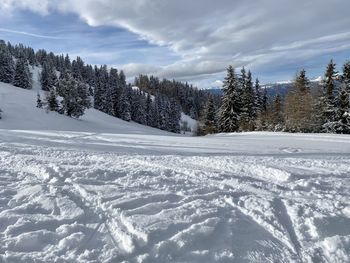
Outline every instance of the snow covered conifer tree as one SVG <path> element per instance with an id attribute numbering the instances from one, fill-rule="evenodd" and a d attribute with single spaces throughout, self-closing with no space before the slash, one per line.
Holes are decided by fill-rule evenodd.
<path id="1" fill-rule="evenodd" d="M 31 89 L 32 87 L 32 76 L 29 70 L 28 64 L 26 59 L 22 53 L 17 60 L 16 62 L 15 73 L 13 84 L 15 86 L 20 87 L 26 89 Z"/>
<path id="2" fill-rule="evenodd" d="M 109 79 L 109 84 L 108 89 L 109 87 L 110 101 L 110 109 L 109 111 L 111 115 L 116 117 L 120 117 L 119 110 L 119 105 L 121 93 L 121 89 L 119 85 L 119 79 L 118 70 L 111 67 Z"/>
<path id="3" fill-rule="evenodd" d="M 242 93 L 242 110 L 240 122 L 240 129 L 243 131 L 251 131 L 255 129 L 255 121 L 256 115 L 255 100 L 256 100 L 255 96 L 255 92 L 253 86 L 252 79 L 252 75 L 250 71 L 248 71 L 248 72 L 245 79 L 243 88 Z"/>
<path id="4" fill-rule="evenodd" d="M 337 114 L 336 118 L 332 124 L 329 126 L 331 126 L 331 130 L 337 133 L 346 134 L 350 134 L 350 104 L 349 100 L 350 84 L 350 63 L 349 61 L 344 64 L 343 69 L 341 88 L 339 92 L 338 99 L 337 98 L 338 103 Z"/>
<path id="5" fill-rule="evenodd" d="M 57 94 L 55 88 L 53 88 L 47 93 L 46 102 L 47 100 L 46 106 L 47 104 L 47 110 L 52 111 L 57 111 L 59 110 L 59 106 L 57 98 Z"/>
<path id="6" fill-rule="evenodd" d="M 152 117 L 153 109 L 153 102 L 150 94 L 148 93 L 147 92 L 145 109 L 146 111 L 146 125 L 151 126 L 153 126 L 153 119 L 152 121 L 153 115 Z"/>
<path id="7" fill-rule="evenodd" d="M 233 132 L 237 131 L 239 127 L 240 111 L 240 100 L 239 96 L 240 94 L 236 76 L 235 73 L 234 68 L 230 65 L 227 70 L 227 75 L 225 79 L 223 87 L 224 93 L 222 100 L 222 105 L 220 109 L 219 124 L 219 128 L 220 132 Z"/>
<path id="8" fill-rule="evenodd" d="M 204 127 L 203 129 L 206 134 L 211 134 L 217 132 L 217 128 L 216 113 L 213 98 L 213 96 L 209 96 L 207 103 L 204 110 Z"/>
<path id="9" fill-rule="evenodd" d="M 42 90 L 47 91 L 48 91 L 54 87 L 56 83 L 57 79 L 57 78 L 54 66 L 53 65 L 49 60 L 47 60 L 43 63 L 42 70 L 40 77 L 40 80 L 42 88 Z M 63 72 L 62 75 L 64 74 Z"/>
<path id="10" fill-rule="evenodd" d="M 138 123 L 145 125 L 146 123 L 146 99 L 143 95 L 141 91 L 134 91 L 132 92 L 133 96 L 132 95 L 133 98 L 131 108 L 131 116 L 132 120 Z"/>
<path id="11" fill-rule="evenodd" d="M 82 83 L 75 79 L 73 77 L 71 74 L 67 74 L 65 78 L 61 79 L 58 83 L 57 91 L 59 96 L 63 98 L 61 102 L 62 110 L 65 115 L 72 117 L 78 118 L 84 114 L 85 110 L 90 107 L 90 99 L 88 95 L 88 88 L 86 84 Z"/>
<path id="12" fill-rule="evenodd" d="M 327 67 L 324 78 L 324 85 L 323 83 L 324 90 L 323 94 L 320 99 L 321 105 L 320 105 L 322 113 L 320 116 L 321 120 L 319 121 L 322 123 L 323 131 L 328 132 L 334 132 L 332 129 L 335 119 L 337 111 L 336 106 L 336 101 L 334 96 L 335 82 L 335 78 L 337 73 L 335 69 L 336 64 L 331 60 Z"/>
<path id="13" fill-rule="evenodd" d="M 345 85 L 347 89 L 348 94 L 350 95 L 350 61 L 349 61 L 345 62 L 345 63 L 343 67 L 343 72 L 342 79 L 343 85 Z"/>
<path id="14" fill-rule="evenodd" d="M 179 105 L 173 98 L 168 104 L 168 115 L 167 113 L 168 121 L 168 125 L 167 130 L 171 132 L 178 133 L 180 133 L 180 128 L 181 110 Z"/>
<path id="15" fill-rule="evenodd" d="M 15 67 L 14 62 L 12 56 L 7 47 L 5 43 L 1 43 L 0 46 L 0 81 L 3 82 L 8 83 L 12 83 L 14 76 L 14 71 Z"/>
<path id="16" fill-rule="evenodd" d="M 96 81 L 94 93 L 94 108 L 103 112 L 107 113 L 109 109 L 110 103 L 110 98 L 108 98 L 108 82 L 109 76 L 107 68 L 107 66 L 105 65 L 99 68 L 95 67 Z"/>
<path id="17" fill-rule="evenodd" d="M 280 94 L 277 94 L 274 99 L 272 106 L 272 117 L 273 131 L 279 131 L 283 130 L 284 126 L 284 125 L 283 104 L 282 99 Z"/>
<path id="18" fill-rule="evenodd" d="M 344 83 L 339 94 L 339 106 L 337 114 L 337 118 L 335 122 L 333 124 L 332 130 L 336 132 L 336 133 L 345 134 L 350 134 L 350 110 L 349 95 L 347 87 Z"/>
<path id="19" fill-rule="evenodd" d="M 263 102 L 262 103 L 263 98 L 262 97 L 262 93 L 260 83 L 258 78 L 256 78 L 255 83 L 255 111 L 257 116 L 260 115 L 260 114 L 262 110 L 262 106 Z"/>
<path id="20" fill-rule="evenodd" d="M 131 121 L 131 105 L 130 96 L 131 88 L 127 88 L 129 87 L 122 89 L 121 104 L 120 102 L 121 108 L 121 113 L 120 111 L 121 117 L 122 119 L 126 121 Z"/>

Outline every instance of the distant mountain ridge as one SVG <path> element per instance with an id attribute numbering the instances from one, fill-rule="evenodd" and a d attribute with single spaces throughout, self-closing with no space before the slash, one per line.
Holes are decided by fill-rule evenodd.
<path id="1" fill-rule="evenodd" d="M 288 92 L 293 86 L 293 80 L 289 80 L 285 81 L 279 81 L 274 83 L 270 83 L 261 85 L 262 88 L 267 90 L 267 93 L 268 97 L 273 97 L 279 94 L 283 97 L 285 97 Z M 310 84 L 311 88 L 312 91 L 316 91 L 320 86 L 322 83 L 323 78 L 324 77 L 320 76 L 318 77 L 310 80 Z M 221 96 L 223 95 L 223 91 L 221 87 L 213 87 L 206 90 L 212 94 Z"/>

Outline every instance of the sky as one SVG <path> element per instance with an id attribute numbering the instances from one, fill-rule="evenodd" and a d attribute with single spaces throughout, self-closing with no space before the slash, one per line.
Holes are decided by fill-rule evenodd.
<path id="1" fill-rule="evenodd" d="M 323 75 L 326 66 L 330 59 L 334 59 L 340 71 L 344 62 L 350 58 L 350 0 L 256 0 L 252 1 L 242 0 L 126 0 L 1 0 L 0 11 L 0 38 L 13 44 L 20 43 L 38 49 L 42 48 L 58 54 L 67 53 L 73 58 L 80 55 L 88 64 L 106 64 L 124 70 L 129 80 L 139 74 L 151 74 L 164 78 L 169 78 L 189 82 L 201 88 L 215 87 L 221 85 L 227 66 L 232 65 L 238 70 L 243 66 L 252 71 L 254 77 L 258 77 L 262 83 L 268 83 L 293 79 L 298 71 L 305 68 L 310 79 Z"/>

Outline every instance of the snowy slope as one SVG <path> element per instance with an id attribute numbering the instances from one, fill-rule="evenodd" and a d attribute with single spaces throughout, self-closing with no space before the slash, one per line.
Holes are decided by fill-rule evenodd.
<path id="1" fill-rule="evenodd" d="M 0 122 L 0 262 L 209 262 L 350 262 L 350 137 L 345 135 L 264 133 L 221 134 L 203 137 L 177 136 L 133 123 L 128 123 L 90 109 L 81 121 L 34 108 L 36 92 L 24 90 L 0 83 L 0 104 L 4 111 L 4 118 Z"/>
<path id="2" fill-rule="evenodd" d="M 182 112 L 181 114 L 181 118 L 180 123 L 181 127 L 183 127 L 185 125 L 189 128 L 192 133 L 195 133 L 197 129 L 198 124 L 197 120 L 193 119 L 188 115 L 186 115 L 186 114 Z"/>
<path id="3" fill-rule="evenodd" d="M 87 110 L 85 115 L 80 118 L 79 120 L 67 117 L 54 112 L 46 112 L 45 110 L 36 108 L 36 98 L 38 90 L 38 83 L 34 74 L 34 85 L 33 90 L 26 90 L 7 84 L 0 82 L 0 107 L 3 111 L 3 118 L 0 122 L 0 129 L 18 129 L 41 130 L 54 130 L 77 131 L 100 132 L 127 133 L 138 133 L 161 134 L 166 134 L 165 132 L 131 122 L 130 123 L 110 116 L 94 109 Z M 44 98 L 44 94 L 41 90 L 41 97 Z"/>

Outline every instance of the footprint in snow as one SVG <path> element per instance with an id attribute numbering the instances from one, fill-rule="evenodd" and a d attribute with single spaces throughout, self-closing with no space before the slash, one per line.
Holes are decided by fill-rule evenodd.
<path id="1" fill-rule="evenodd" d="M 280 150 L 286 153 L 300 153 L 301 151 L 301 149 L 295 148 L 291 148 L 287 147 L 285 148 L 280 148 Z"/>

